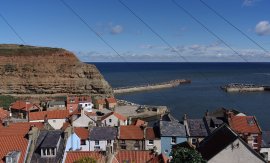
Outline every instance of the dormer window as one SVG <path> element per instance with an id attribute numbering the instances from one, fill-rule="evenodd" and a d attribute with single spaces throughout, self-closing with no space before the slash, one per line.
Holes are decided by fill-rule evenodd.
<path id="1" fill-rule="evenodd" d="M 56 155 L 56 150 L 58 149 L 54 148 L 41 148 L 41 157 L 55 157 Z"/>
<path id="2" fill-rule="evenodd" d="M 6 156 L 5 161 L 7 163 L 11 163 L 18 162 L 20 157 L 21 153 L 20 151 L 11 151 L 13 152 L 9 152 Z"/>

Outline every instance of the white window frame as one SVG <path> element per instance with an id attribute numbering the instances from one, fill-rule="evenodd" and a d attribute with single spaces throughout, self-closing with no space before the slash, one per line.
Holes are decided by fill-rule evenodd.
<path id="1" fill-rule="evenodd" d="M 176 144 L 177 142 L 177 138 L 175 137 L 171 137 L 171 144 Z M 173 141 L 174 139 L 175 141 L 176 142 Z"/>
<path id="2" fill-rule="evenodd" d="M 154 140 L 149 140 L 148 141 L 148 145 L 154 145 Z M 149 142 L 151 141 L 152 143 Z"/>

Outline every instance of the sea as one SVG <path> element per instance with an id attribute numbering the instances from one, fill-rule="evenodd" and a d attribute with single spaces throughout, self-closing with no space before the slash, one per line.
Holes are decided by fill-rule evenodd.
<path id="1" fill-rule="evenodd" d="M 132 86 L 164 82 L 177 79 L 189 79 L 193 82 L 190 84 L 179 85 L 178 87 L 142 92 L 137 92 L 118 95 L 116 96 L 117 98 L 144 105 L 164 105 L 168 107 L 170 111 L 177 119 L 181 120 L 184 114 L 187 114 L 189 118 L 202 118 L 205 114 L 206 111 L 212 111 L 221 108 L 235 109 L 248 115 L 255 115 L 260 125 L 263 130 L 270 130 L 270 92 L 248 92 L 228 93 L 222 90 L 220 87 L 230 83 L 239 83 L 265 85 L 270 85 L 270 63 L 132 63 L 99 63 L 93 63 L 100 71 L 113 88 L 128 86 Z"/>

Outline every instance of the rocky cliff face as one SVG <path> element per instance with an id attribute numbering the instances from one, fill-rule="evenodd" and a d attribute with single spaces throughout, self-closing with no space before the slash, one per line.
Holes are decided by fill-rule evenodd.
<path id="1" fill-rule="evenodd" d="M 105 95 L 112 94 L 112 89 L 94 65 L 86 64 L 79 61 L 74 54 L 63 49 L 27 46 L 13 45 L 0 45 L 0 94 L 23 95 L 45 95 L 84 94 L 94 94 Z"/>

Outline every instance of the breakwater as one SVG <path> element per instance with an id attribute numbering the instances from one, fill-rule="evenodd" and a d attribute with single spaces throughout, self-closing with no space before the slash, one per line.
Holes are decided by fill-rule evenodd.
<path id="1" fill-rule="evenodd" d="M 251 92 L 266 91 L 270 91 L 270 86 L 259 85 L 251 84 L 240 84 L 236 83 L 238 84 L 229 84 L 221 87 L 221 89 L 222 89 L 227 92 Z"/>
<path id="2" fill-rule="evenodd" d="M 183 79 L 176 79 L 178 80 L 173 80 L 166 82 L 152 84 L 136 86 L 124 87 L 114 88 L 113 90 L 114 94 L 128 93 L 135 92 L 144 91 L 160 89 L 170 88 L 175 87 L 181 84 L 186 84 L 191 83 L 191 80 Z"/>

